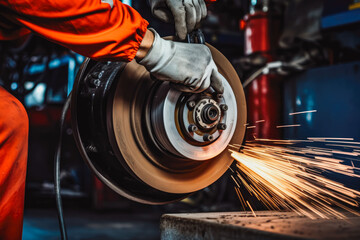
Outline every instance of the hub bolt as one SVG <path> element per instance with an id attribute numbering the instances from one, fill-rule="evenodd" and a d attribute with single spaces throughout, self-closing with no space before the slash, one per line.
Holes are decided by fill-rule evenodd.
<path id="1" fill-rule="evenodd" d="M 219 123 L 217 126 L 217 129 L 222 130 L 226 130 L 227 126 L 227 125 L 223 123 Z"/>
<path id="2" fill-rule="evenodd" d="M 90 87 L 94 88 L 98 88 L 101 84 L 101 81 L 99 79 L 95 79 L 91 78 L 89 81 L 89 83 Z"/>
<path id="3" fill-rule="evenodd" d="M 87 81 L 90 87 L 93 88 L 97 88 L 101 85 L 101 81 L 99 79 L 99 72 L 94 72 L 89 75 L 91 76 L 89 76 Z"/>
<path id="4" fill-rule="evenodd" d="M 221 104 L 220 107 L 221 110 L 225 112 L 226 111 L 228 110 L 228 106 L 225 104 Z"/>
<path id="5" fill-rule="evenodd" d="M 188 131 L 190 132 L 194 132 L 198 130 L 198 127 L 196 125 L 192 124 L 191 123 L 188 127 Z"/>
<path id="6" fill-rule="evenodd" d="M 213 135 L 209 134 L 204 134 L 203 139 L 204 141 L 209 142 L 213 141 L 214 139 Z"/>
<path id="7" fill-rule="evenodd" d="M 195 101 L 189 101 L 187 102 L 187 106 L 191 111 L 195 106 L 196 105 Z"/>

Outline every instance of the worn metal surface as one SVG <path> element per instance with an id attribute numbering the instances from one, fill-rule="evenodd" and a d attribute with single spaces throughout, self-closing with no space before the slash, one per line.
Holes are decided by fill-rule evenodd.
<path id="1" fill-rule="evenodd" d="M 245 131 L 246 113 L 246 106 L 244 93 L 239 79 L 231 64 L 218 50 L 209 46 L 220 73 L 226 78 L 224 94 L 220 97 L 211 88 L 201 93 L 194 94 L 177 92 L 178 98 L 168 100 L 162 98 L 158 105 L 153 102 L 162 95 L 156 90 L 162 86 L 166 85 L 164 95 L 176 96 L 175 91 L 164 82 L 154 80 L 146 69 L 134 61 L 129 63 L 113 62 L 98 62 L 87 60 L 79 71 L 72 95 L 72 123 L 75 140 L 83 158 L 101 181 L 119 194 L 132 200 L 148 204 L 162 204 L 182 199 L 191 193 L 207 187 L 223 175 L 234 160 L 227 151 L 228 143 L 235 144 L 242 143 Z M 220 131 L 216 126 L 200 131 L 201 125 L 195 133 L 204 138 L 205 134 L 212 134 L 213 140 L 209 141 L 187 137 L 196 134 L 187 132 L 189 123 L 198 124 L 193 118 L 192 110 L 186 112 L 188 98 L 196 102 L 206 98 L 214 100 L 221 110 L 222 105 L 226 104 L 228 109 L 219 111 L 216 120 L 228 126 Z M 160 109 L 159 118 L 155 117 Z M 162 104 L 166 107 L 161 108 Z"/>
<path id="2" fill-rule="evenodd" d="M 263 211 L 261 212 L 256 212 L 257 218 L 250 212 L 209 213 L 177 214 L 166 214 L 161 217 L 161 239 L 166 240 L 180 240 L 225 239 L 229 240 L 236 239 L 244 239 L 248 240 L 255 239 L 346 239 L 360 239 L 360 218 L 352 216 L 345 220 L 333 219 L 310 219 L 306 217 L 302 217 L 293 212 Z"/>
<path id="3" fill-rule="evenodd" d="M 114 149 L 119 149 L 114 152 L 118 159 L 123 159 L 122 164 L 128 166 L 130 171 L 139 179 L 153 188 L 167 193 L 178 194 L 190 193 L 205 188 L 214 182 L 224 174 L 233 161 L 228 151 L 221 148 L 222 144 L 227 147 L 229 138 L 225 134 L 214 141 L 204 146 L 192 146 L 191 150 L 196 154 L 205 153 L 207 161 L 198 161 L 205 158 L 190 158 L 192 153 L 185 153 L 185 148 L 176 145 L 176 140 L 185 145 L 184 138 L 178 135 L 181 132 L 171 118 L 164 117 L 165 121 L 155 121 L 159 125 L 163 123 L 171 124 L 171 127 L 162 126 L 165 131 L 154 131 L 154 121 L 149 122 L 147 118 L 154 109 L 145 107 L 157 97 L 152 98 L 152 91 L 157 89 L 156 84 L 144 67 L 132 61 L 125 68 L 118 80 L 112 103 L 112 112 L 108 111 L 114 137 L 110 137 L 110 141 Z M 230 84 L 224 89 L 235 89 L 236 104 L 231 107 L 237 107 L 228 111 L 237 111 L 236 125 L 225 122 L 229 125 L 228 131 L 233 135 L 229 143 L 241 143 L 245 132 L 246 112 L 245 96 L 239 78 L 229 61 L 215 48 L 208 46 L 220 72 Z M 169 154 L 168 148 L 170 144 L 179 154 L 188 157 L 182 157 L 175 154 Z M 172 107 L 168 116 L 178 114 Z M 162 135 L 165 140 L 159 141 L 159 132 L 166 132 Z M 230 96 L 224 96 L 225 102 L 230 103 Z M 177 138 L 172 133 L 177 128 Z M 163 144 L 166 141 L 170 142 L 164 148 Z M 238 126 L 232 131 L 231 125 Z M 230 94 L 230 90 L 223 93 Z M 230 119 L 235 119 L 228 114 Z M 186 145 L 189 149 L 191 145 Z M 164 104 L 169 103 L 165 100 Z"/>

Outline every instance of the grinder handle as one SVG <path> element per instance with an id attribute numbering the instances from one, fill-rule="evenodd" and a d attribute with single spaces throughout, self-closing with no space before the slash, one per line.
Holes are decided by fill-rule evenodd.
<path id="1" fill-rule="evenodd" d="M 194 43 L 205 44 L 205 39 L 204 35 L 200 29 L 196 29 L 191 32 L 187 34 L 187 38 L 186 38 L 188 43 Z"/>

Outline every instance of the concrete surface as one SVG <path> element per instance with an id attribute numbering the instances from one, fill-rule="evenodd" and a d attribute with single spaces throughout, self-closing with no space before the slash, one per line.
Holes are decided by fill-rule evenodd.
<path id="1" fill-rule="evenodd" d="M 65 209 L 65 218 L 68 235 L 68 239 L 73 240 L 131 240 L 156 240 L 160 239 L 159 223 L 160 215 L 156 214 L 146 213 L 142 214 L 136 213 L 133 214 L 129 213 L 124 214 L 118 211 L 95 212 L 92 210 L 70 210 Z M 50 240 L 60 239 L 60 235 L 57 218 L 56 211 L 55 209 L 47 209 L 43 210 L 35 209 L 26 210 L 24 217 L 23 236 L 23 240 L 39 240 L 43 239 Z"/>
<path id="2" fill-rule="evenodd" d="M 179 214 L 166 214 L 161 217 L 161 239 L 164 240 L 213 240 L 224 239 L 229 240 L 236 239 L 238 240 L 243 239 L 250 240 L 254 239 L 258 240 L 263 239 L 302 239 L 360 239 L 360 217 L 349 216 L 347 220 L 331 219 L 318 219 L 312 220 L 306 217 L 301 217 L 295 213 L 267 211 L 256 212 L 257 218 L 250 212 L 207 213 Z"/>

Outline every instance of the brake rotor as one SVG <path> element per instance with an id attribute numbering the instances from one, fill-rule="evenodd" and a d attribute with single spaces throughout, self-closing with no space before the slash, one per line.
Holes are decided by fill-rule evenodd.
<path id="1" fill-rule="evenodd" d="M 154 80 L 146 69 L 134 61 L 129 63 L 115 62 L 97 62 L 87 59 L 80 69 L 74 86 L 72 100 L 72 121 L 75 139 L 82 156 L 100 180 L 118 193 L 130 199 L 143 203 L 160 204 L 178 200 L 210 185 L 223 175 L 231 164 L 233 160 L 227 150 L 228 143 L 241 144 L 245 133 L 246 109 L 245 98 L 240 80 L 232 66 L 222 54 L 208 44 L 219 71 L 226 79 L 223 95 L 216 94 L 211 88 L 202 93 L 196 94 L 179 92 L 168 83 Z"/>

